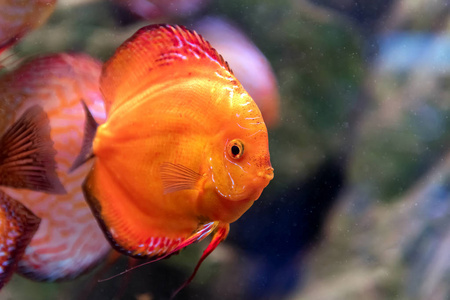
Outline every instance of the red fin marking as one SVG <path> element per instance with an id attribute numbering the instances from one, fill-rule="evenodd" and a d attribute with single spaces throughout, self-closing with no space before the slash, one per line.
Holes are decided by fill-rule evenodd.
<path id="1" fill-rule="evenodd" d="M 225 224 L 227 225 L 221 225 L 216 229 L 214 233 L 211 241 L 207 248 L 205 249 L 194 270 L 190 277 L 173 293 L 170 299 L 172 299 L 183 289 L 188 285 L 189 285 L 194 278 L 199 268 L 202 263 L 216 248 L 227 236 L 229 231 L 229 224 Z"/>
<path id="2" fill-rule="evenodd" d="M 0 289 L 7 283 L 16 269 L 18 262 L 22 257 L 27 246 L 31 240 L 38 228 L 41 220 L 22 204 L 16 200 L 8 196 L 0 190 Z"/>
<path id="3" fill-rule="evenodd" d="M 203 239 L 216 229 L 220 222 L 210 222 L 200 226 L 198 230 L 189 237 L 181 242 L 172 250 L 154 258 L 144 263 L 137 266 L 132 267 L 120 273 L 110 277 L 97 281 L 100 282 L 104 282 L 127 273 L 135 269 L 154 262 L 167 258 L 172 255 L 178 252 L 189 245 L 202 240 Z M 116 248 L 117 245 L 114 240 L 110 240 L 110 241 L 115 249 L 123 253 L 121 250 Z"/>
<path id="4" fill-rule="evenodd" d="M 53 142 L 50 136 L 50 129 L 48 117 L 40 106 L 34 105 L 25 111 L 25 113 L 14 123 L 0 139 L 0 185 L 3 185 L 18 188 L 23 188 L 57 194 L 64 194 L 66 192 L 56 173 L 56 163 L 54 159 L 56 152 L 53 147 Z"/>
<path id="5" fill-rule="evenodd" d="M 203 225 L 193 234 L 188 238 L 180 243 L 175 249 L 165 256 L 175 253 L 188 246 L 194 243 L 202 240 L 212 232 L 216 229 L 219 224 L 219 222 L 211 222 Z"/>
<path id="6" fill-rule="evenodd" d="M 221 67 L 232 73 L 232 71 L 228 64 L 218 52 L 196 32 L 187 29 L 183 26 L 175 26 L 164 24 L 160 24 L 158 25 L 150 25 L 139 30 L 136 34 L 136 36 L 142 35 L 145 38 L 150 42 L 156 42 L 159 46 L 158 48 L 159 52 L 155 59 L 155 66 L 164 65 L 168 65 L 173 61 L 177 61 L 192 59 L 207 59 L 215 62 Z"/>
<path id="7" fill-rule="evenodd" d="M 108 114 L 113 103 L 117 105 L 132 98 L 147 88 L 149 83 L 156 83 L 161 76 L 173 75 L 174 71 L 180 71 L 180 68 L 167 68 L 172 64 L 183 61 L 189 65 L 187 71 L 191 71 L 199 67 L 203 68 L 212 68 L 212 73 L 221 69 L 232 73 L 228 64 L 216 50 L 196 32 L 189 30 L 182 26 L 175 26 L 163 24 L 146 26 L 142 28 L 120 46 L 110 60 L 104 64 L 100 82 L 100 88 L 104 96 L 106 110 Z"/>

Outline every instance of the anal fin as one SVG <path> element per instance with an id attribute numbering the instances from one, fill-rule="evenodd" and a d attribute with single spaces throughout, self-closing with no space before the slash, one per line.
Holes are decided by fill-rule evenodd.
<path id="1" fill-rule="evenodd" d="M 200 241 L 216 230 L 219 225 L 219 222 L 209 222 L 199 226 L 189 237 L 179 242 L 177 246 L 170 251 L 166 251 L 157 256 L 150 258 L 150 260 L 144 263 L 130 268 L 122 272 L 108 278 L 97 281 L 99 282 L 103 282 L 122 275 L 142 266 L 159 261 L 160 260 L 165 259 L 177 253 L 184 248 L 196 242 Z M 123 254 L 128 255 L 111 236 L 104 225 L 105 224 L 100 223 L 101 226 L 114 249 Z M 197 266 L 194 272 L 189 280 L 184 286 L 178 290 L 180 290 L 190 282 L 194 278 L 195 274 L 201 263 L 206 257 L 226 236 L 228 229 L 227 230 L 225 236 L 210 250 L 208 254 L 202 256 L 201 260 Z M 211 247 L 212 241 L 210 245 Z"/>
<path id="2" fill-rule="evenodd" d="M 48 117 L 40 106 L 34 105 L 26 110 L 23 114 L 4 134 L 0 139 L 0 185 L 8 186 L 18 188 L 23 188 L 57 194 L 64 194 L 66 192 L 56 173 L 55 151 L 53 147 L 53 142 L 50 136 L 50 129 Z"/>
<path id="3" fill-rule="evenodd" d="M 219 224 L 215 229 L 213 233 L 212 239 L 210 243 L 204 251 L 195 268 L 193 272 L 190 276 L 172 295 L 170 299 L 172 299 L 183 289 L 188 285 L 189 285 L 194 278 L 198 270 L 202 263 L 216 248 L 227 236 L 229 231 L 229 224 Z"/>
<path id="4" fill-rule="evenodd" d="M 0 54 L 4 52 L 6 50 L 11 47 L 19 41 L 25 34 L 26 30 L 24 30 L 14 36 L 0 43 Z"/>

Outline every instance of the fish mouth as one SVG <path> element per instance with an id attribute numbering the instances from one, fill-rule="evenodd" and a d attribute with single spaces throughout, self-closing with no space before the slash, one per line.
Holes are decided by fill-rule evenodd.
<path id="1" fill-rule="evenodd" d="M 267 168 L 263 170 L 258 172 L 258 177 L 262 177 L 262 178 L 267 180 L 268 182 L 272 180 L 274 176 L 274 169 L 271 167 L 267 167 Z"/>
<path id="2" fill-rule="evenodd" d="M 261 194 L 264 189 L 274 177 L 274 170 L 272 167 L 268 167 L 259 171 L 255 174 L 254 172 L 251 180 L 250 178 L 248 182 L 239 188 L 235 187 L 231 188 L 228 193 L 222 193 L 216 186 L 216 191 L 224 198 L 231 201 L 255 201 L 259 198 Z"/>
<path id="3" fill-rule="evenodd" d="M 268 167 L 255 174 L 258 175 L 254 178 L 253 183 L 253 187 L 247 187 L 253 190 L 252 200 L 254 201 L 258 200 L 261 194 L 264 189 L 274 177 L 274 170 L 272 167 Z"/>

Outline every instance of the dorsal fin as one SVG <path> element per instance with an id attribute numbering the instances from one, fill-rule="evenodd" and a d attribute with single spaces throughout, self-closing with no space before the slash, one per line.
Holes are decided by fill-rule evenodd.
<path id="1" fill-rule="evenodd" d="M 181 26 L 160 24 L 143 27 L 118 48 L 112 58 L 105 63 L 100 82 L 100 87 L 104 96 L 106 110 L 108 114 L 112 106 L 117 106 L 121 103 L 139 94 L 165 76 L 175 77 L 179 72 L 186 74 L 190 72 L 212 68 L 219 72 L 224 72 L 228 74 L 232 74 L 231 70 L 220 54 L 206 41 L 198 34 Z"/>
<path id="2" fill-rule="evenodd" d="M 84 100 L 82 100 L 81 103 L 83 107 L 85 113 L 85 117 L 84 134 L 81 148 L 80 153 L 76 158 L 69 170 L 69 173 L 73 171 L 90 159 L 94 157 L 93 148 L 92 144 L 98 127 L 98 123 L 96 122 Z"/>

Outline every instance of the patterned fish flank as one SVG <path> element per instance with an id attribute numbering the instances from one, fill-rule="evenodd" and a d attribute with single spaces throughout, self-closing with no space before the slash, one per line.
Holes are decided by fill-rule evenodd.
<path id="1" fill-rule="evenodd" d="M 81 147 L 85 117 L 81 101 L 85 101 L 97 121 L 103 121 L 104 115 L 103 103 L 98 84 L 101 67 L 100 63 L 86 55 L 76 54 L 57 54 L 34 59 L 28 62 L 13 72 L 0 79 L 0 93 L 4 96 L 0 103 L 0 110 L 12 112 L 0 121 L 0 129 L 7 127 L 30 106 L 40 104 L 49 117 L 52 138 L 56 152 L 57 175 L 67 191 L 67 195 L 51 195 L 43 193 L 9 188 L 3 189 L 11 196 L 24 204 L 42 220 L 39 228 L 18 265 L 19 273 L 34 280 L 50 281 L 74 278 L 90 269 L 106 255 L 110 248 L 84 199 L 81 189 L 81 184 L 90 167 L 89 162 L 70 174 L 68 171 Z"/>

